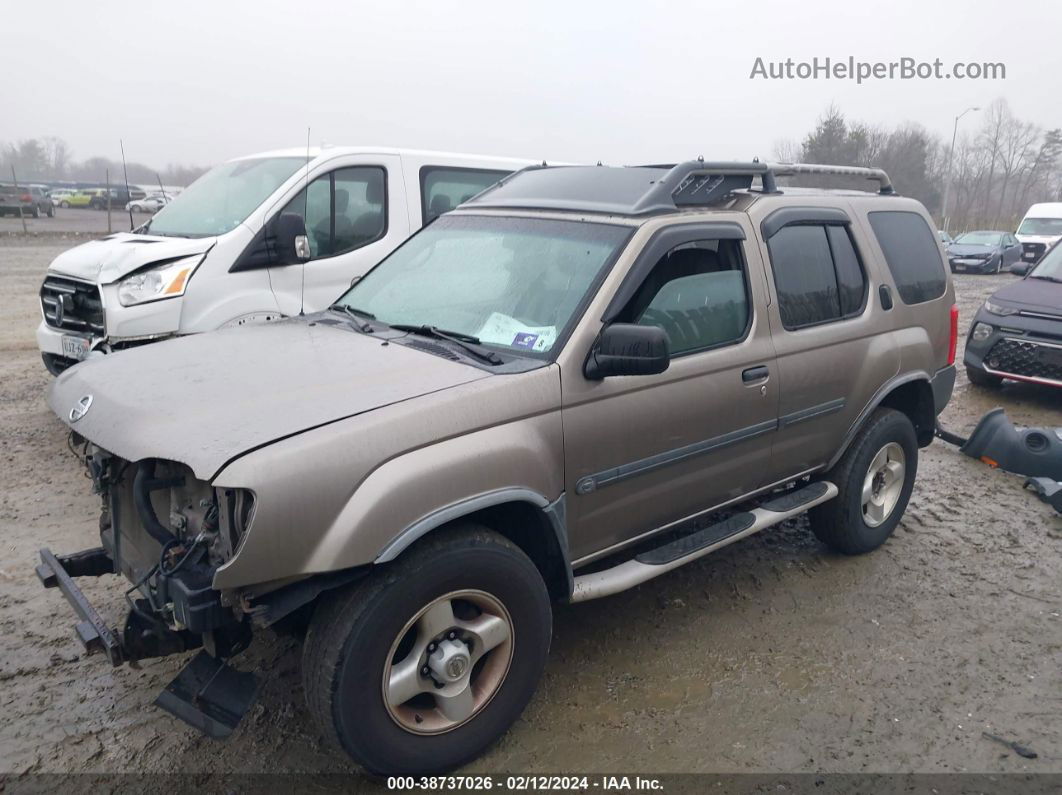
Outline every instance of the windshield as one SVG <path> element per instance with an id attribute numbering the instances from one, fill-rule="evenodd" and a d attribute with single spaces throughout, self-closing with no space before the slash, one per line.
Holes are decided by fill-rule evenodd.
<path id="1" fill-rule="evenodd" d="M 147 226 L 146 232 L 159 235 L 183 237 L 202 237 L 224 234 L 237 226 L 299 168 L 306 165 L 306 158 L 296 157 L 246 159 L 225 163 L 207 172 L 157 213 Z"/>
<path id="2" fill-rule="evenodd" d="M 1000 233 L 990 232 L 969 232 L 958 237 L 954 242 L 960 245 L 973 245 L 994 246 L 999 245 L 1001 237 Z"/>
<path id="3" fill-rule="evenodd" d="M 1016 234 L 1035 236 L 1062 236 L 1062 218 L 1025 218 L 1019 228 Z"/>
<path id="4" fill-rule="evenodd" d="M 1047 278 L 1054 280 L 1062 280 L 1062 244 L 1055 244 L 1030 273 L 1030 277 Z"/>
<path id="5" fill-rule="evenodd" d="M 372 315 L 385 324 L 427 325 L 477 338 L 484 344 L 504 348 L 516 353 L 546 355 L 565 334 L 579 306 L 598 276 L 631 234 L 628 227 L 591 223 L 510 217 L 443 216 L 421 231 L 371 271 L 341 298 L 339 303 Z"/>

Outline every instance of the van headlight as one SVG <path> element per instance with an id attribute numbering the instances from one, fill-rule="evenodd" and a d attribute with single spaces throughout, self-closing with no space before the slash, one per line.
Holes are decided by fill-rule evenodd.
<path id="1" fill-rule="evenodd" d="M 197 254 L 134 273 L 119 282 L 118 291 L 119 302 L 124 307 L 183 295 L 190 277 L 200 261 L 204 258 L 202 254 Z"/>

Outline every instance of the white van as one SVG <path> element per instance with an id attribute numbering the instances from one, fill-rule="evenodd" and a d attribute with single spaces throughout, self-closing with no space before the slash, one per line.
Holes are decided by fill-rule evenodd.
<path id="1" fill-rule="evenodd" d="M 1062 237 L 1062 201 L 1053 203 L 1040 203 L 1032 205 L 1027 212 L 1016 233 L 1017 238 L 1022 244 L 1022 262 L 1036 263 L 1050 247 Z"/>
<path id="2" fill-rule="evenodd" d="M 231 160 L 207 172 L 135 232 L 114 234 L 65 251 L 51 263 L 40 292 L 42 318 L 36 337 L 46 366 L 54 375 L 88 356 L 161 339 L 325 309 L 355 280 L 423 225 L 531 161 L 386 148 L 336 147 L 270 152 Z M 302 218 L 307 237 L 299 240 L 301 256 L 294 256 L 290 224 L 281 223 L 281 215 Z"/>

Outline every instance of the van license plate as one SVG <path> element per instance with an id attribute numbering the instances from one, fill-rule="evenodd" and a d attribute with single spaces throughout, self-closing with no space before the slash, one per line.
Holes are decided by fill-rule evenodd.
<path id="1" fill-rule="evenodd" d="M 63 356 L 78 361 L 84 360 L 88 354 L 90 349 L 90 340 L 84 337 L 69 335 L 63 335 L 61 340 L 62 346 Z"/>

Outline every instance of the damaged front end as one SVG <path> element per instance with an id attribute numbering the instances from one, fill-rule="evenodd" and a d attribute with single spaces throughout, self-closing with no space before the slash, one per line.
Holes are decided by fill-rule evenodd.
<path id="1" fill-rule="evenodd" d="M 213 488 L 180 463 L 151 459 L 132 464 L 74 436 L 73 440 L 102 501 L 99 548 L 58 556 L 43 548 L 37 574 L 44 586 L 59 588 L 77 614 L 76 634 L 88 653 L 102 653 L 113 666 L 203 648 L 184 671 L 166 689 L 155 703 L 210 735 L 219 738 L 229 734 L 253 700 L 256 687 L 253 675 L 234 671 L 225 661 L 246 648 L 252 638 L 251 619 L 237 597 L 212 588 L 215 570 L 233 555 L 254 511 L 254 496 L 246 490 Z M 77 577 L 123 574 L 132 584 L 125 593 L 128 610 L 121 630 L 109 627 L 75 583 Z"/>

